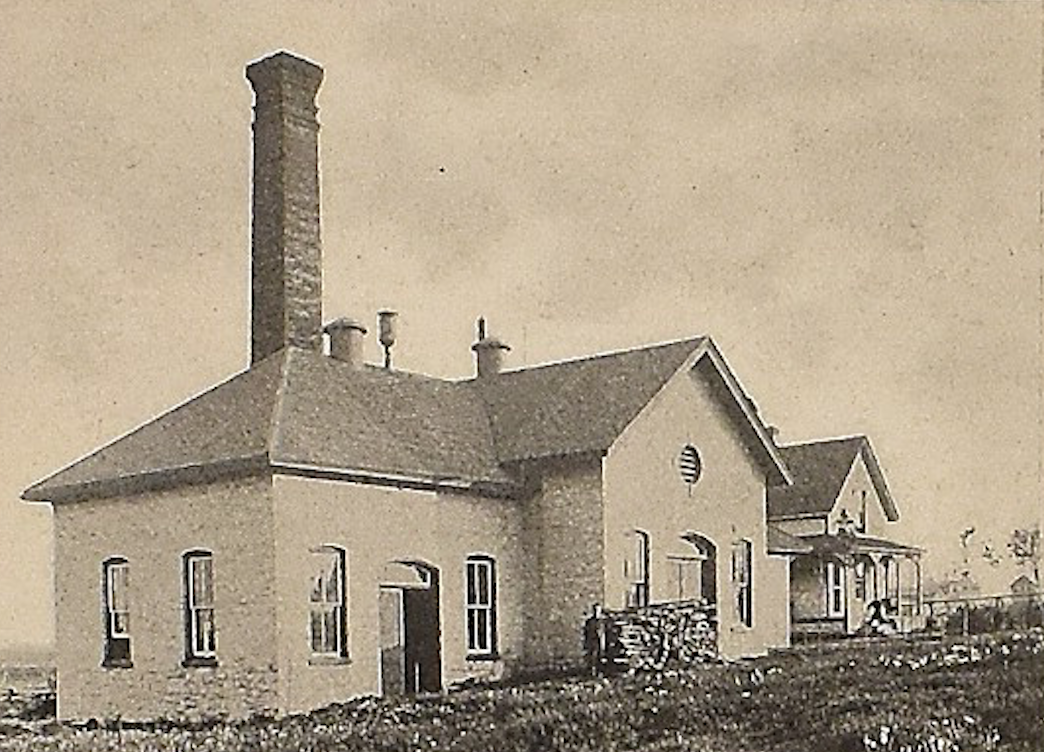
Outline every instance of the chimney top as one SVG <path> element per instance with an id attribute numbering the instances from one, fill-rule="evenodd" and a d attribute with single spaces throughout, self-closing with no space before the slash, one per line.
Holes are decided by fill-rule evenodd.
<path id="1" fill-rule="evenodd" d="M 364 363 L 363 343 L 367 328 L 357 320 L 342 317 L 330 322 L 324 326 L 324 330 L 330 337 L 330 356 L 335 359 L 344 362 L 357 369 L 363 367 Z"/>
<path id="2" fill-rule="evenodd" d="M 502 369 L 503 365 L 504 353 L 512 348 L 498 338 L 487 334 L 486 321 L 483 317 L 478 319 L 477 326 L 478 340 L 473 344 L 471 349 L 475 352 L 477 376 L 481 377 L 496 376 Z"/>
<path id="3" fill-rule="evenodd" d="M 352 329 L 360 331 L 364 334 L 368 332 L 367 328 L 359 321 L 355 319 L 347 317 L 340 317 L 324 325 L 324 331 L 328 333 L 348 329 Z"/>
<path id="4" fill-rule="evenodd" d="M 323 78 L 323 69 L 315 63 L 286 50 L 282 50 L 250 63 L 246 69 L 246 76 L 255 85 L 268 82 L 274 76 L 280 74 L 294 76 L 312 84 L 317 90 Z"/>

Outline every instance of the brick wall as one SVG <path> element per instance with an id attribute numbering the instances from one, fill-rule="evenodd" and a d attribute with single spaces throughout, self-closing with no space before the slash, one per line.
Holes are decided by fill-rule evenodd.
<path id="1" fill-rule="evenodd" d="M 579 665 L 583 660 L 583 625 L 593 606 L 605 601 L 603 576 L 604 532 L 602 501 L 602 466 L 600 457 L 590 456 L 568 460 L 546 461 L 529 469 L 536 478 L 534 495 L 524 502 L 524 534 L 527 548 L 526 567 L 527 594 L 525 616 L 525 661 L 527 669 L 535 669 Z"/>
<path id="2" fill-rule="evenodd" d="M 291 711 L 306 710 L 355 696 L 380 693 L 378 590 L 396 561 L 421 561 L 439 572 L 442 681 L 445 687 L 469 679 L 498 678 L 512 671 L 522 660 L 522 613 L 527 603 L 524 593 L 524 574 L 530 563 L 522 553 L 518 502 L 513 500 L 317 480 L 276 475 L 276 578 L 281 596 L 277 605 L 281 705 Z M 309 551 L 320 545 L 334 545 L 344 549 L 347 557 L 349 659 L 341 663 L 310 664 L 308 613 L 310 580 Z M 498 655 L 496 660 L 469 660 L 466 655 L 464 576 L 465 559 L 472 554 L 489 555 L 496 561 Z"/>
<path id="3" fill-rule="evenodd" d="M 119 717 L 145 719 L 171 715 L 242 715 L 275 707 L 276 672 L 271 487 L 269 479 L 263 479 L 207 485 L 130 497 L 55 505 L 55 573 L 57 637 L 58 711 L 61 718 Z M 184 637 L 182 553 L 197 548 L 212 550 L 214 557 L 218 668 L 183 668 Z M 132 668 L 103 668 L 104 637 L 101 563 L 110 556 L 125 556 L 130 566 L 128 601 L 133 664 Z"/>
<path id="4" fill-rule="evenodd" d="M 616 609 L 624 608 L 635 570 L 635 530 L 648 534 L 650 600 L 655 604 L 680 599 L 674 560 L 698 553 L 685 537 L 692 532 L 712 542 L 717 600 L 719 652 L 728 657 L 755 655 L 788 642 L 787 559 L 766 553 L 766 478 L 747 446 L 752 438 L 721 388 L 720 379 L 704 360 L 692 369 L 683 369 L 671 379 L 616 441 L 605 460 L 605 553 L 606 607 Z M 752 551 L 752 625 L 741 624 L 736 607 L 736 589 L 731 570 L 732 548 L 741 541 L 749 541 Z M 695 445 L 702 459 L 702 476 L 692 487 L 684 482 L 679 471 L 679 456 L 684 446 Z"/>

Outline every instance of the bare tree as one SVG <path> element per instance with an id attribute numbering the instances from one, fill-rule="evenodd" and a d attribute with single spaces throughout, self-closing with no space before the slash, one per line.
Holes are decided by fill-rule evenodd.
<path id="1" fill-rule="evenodd" d="M 1016 528 L 1012 533 L 1007 544 L 1007 548 L 1019 567 L 1028 568 L 1032 573 L 1032 580 L 1039 585 L 1040 581 L 1039 573 L 1042 554 L 1041 539 L 1041 528 L 1036 525 L 1028 528 Z"/>

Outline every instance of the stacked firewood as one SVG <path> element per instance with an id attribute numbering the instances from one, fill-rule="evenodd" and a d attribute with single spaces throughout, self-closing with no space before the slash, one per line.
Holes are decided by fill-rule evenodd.
<path id="1" fill-rule="evenodd" d="M 700 602 L 676 602 L 618 611 L 597 610 L 589 619 L 585 629 L 588 662 L 596 672 L 603 673 L 626 671 L 657 671 L 689 664 L 716 660 L 718 656 L 716 645 L 716 629 L 713 609 Z"/>

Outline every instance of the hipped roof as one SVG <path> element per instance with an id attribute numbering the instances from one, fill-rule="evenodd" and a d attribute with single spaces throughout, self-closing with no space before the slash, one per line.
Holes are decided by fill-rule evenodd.
<path id="1" fill-rule="evenodd" d="M 519 461 L 592 452 L 605 453 L 636 415 L 685 363 L 708 355 L 747 422 L 745 435 L 774 482 L 787 482 L 786 469 L 755 412 L 709 338 L 692 339 L 503 373 L 496 376 L 457 382 L 369 366 L 360 369 L 313 351 L 288 348 L 151 421 L 27 489 L 22 498 L 37 501 L 61 501 L 135 493 L 177 484 L 275 470 L 473 490 L 510 495 L 520 491 L 513 469 Z"/>

